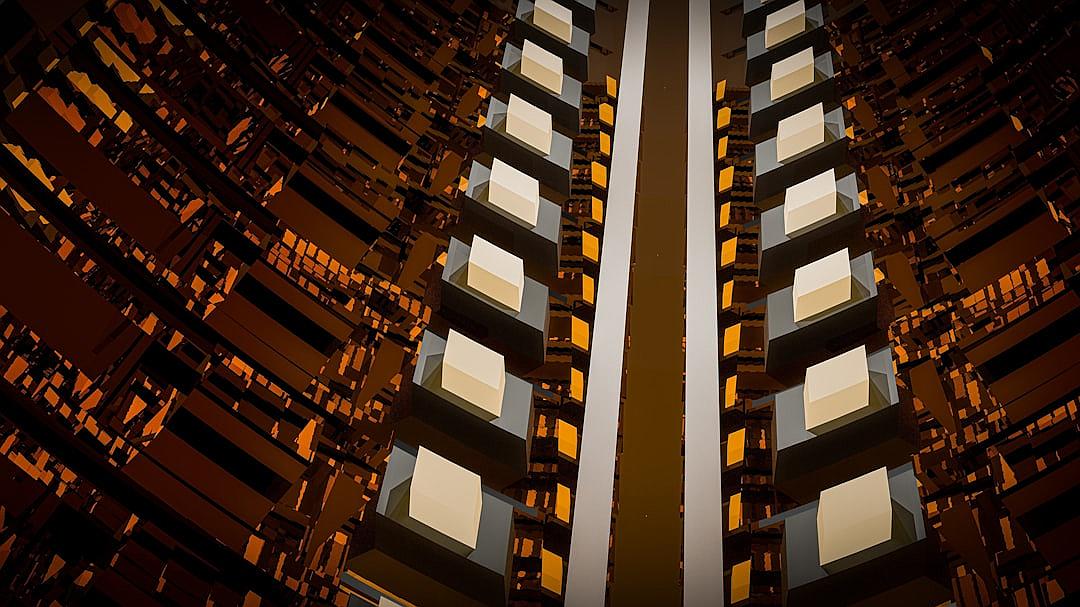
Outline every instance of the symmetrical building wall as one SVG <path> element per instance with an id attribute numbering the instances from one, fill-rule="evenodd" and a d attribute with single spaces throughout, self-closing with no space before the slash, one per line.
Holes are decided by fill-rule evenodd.
<path id="1" fill-rule="evenodd" d="M 593 332 L 619 83 L 589 81 L 595 22 L 618 11 L 595 0 L 0 0 L 0 605 L 557 605 L 573 603 L 567 581 L 577 490 Z M 1077 0 L 1002 2 L 907 0 L 743 0 L 746 86 L 715 83 L 716 275 L 719 357 L 722 561 L 694 569 L 716 568 L 727 605 L 1067 605 L 1080 593 L 1076 505 L 1080 329 L 1075 226 L 1079 207 Z M 636 3 L 635 76 L 677 103 L 662 36 L 686 25 L 655 0 Z M 616 468 L 613 500 L 600 490 L 599 566 L 584 595 L 630 600 L 637 581 L 615 563 L 621 472 Z M 687 529 L 688 445 L 683 418 L 682 471 L 672 469 L 670 520 Z M 610 461 L 626 464 L 619 401 L 612 398 Z M 686 537 L 669 539 L 663 570 L 686 574 Z M 643 253 L 631 218 L 624 226 L 630 279 Z M 635 336 L 623 326 L 604 351 L 625 349 Z M 625 184 L 628 217 L 640 201 L 634 178 Z M 631 545 L 638 566 L 651 567 L 649 546 Z M 640 121 L 642 100 L 628 96 L 622 111 Z M 611 367 L 615 397 L 629 366 Z M 655 352 L 633 357 L 644 370 Z"/>
<path id="2" fill-rule="evenodd" d="M 896 318 L 890 330 L 903 390 L 911 392 L 920 417 L 921 450 L 916 460 L 931 524 L 938 528 L 945 546 L 956 554 L 951 567 L 955 600 L 961 604 L 1059 605 L 1067 593 L 1076 592 L 1075 514 L 1062 508 L 1075 488 L 1077 362 L 1074 230 L 1077 197 L 1076 38 L 1068 29 L 1079 7 L 1075 2 L 1047 2 L 1034 7 L 1000 3 L 902 3 L 888 6 L 870 1 L 835 20 L 830 35 L 845 65 L 843 90 L 854 117 L 853 154 L 867 170 L 871 235 L 883 257 L 880 267 L 895 289 Z"/>
<path id="3" fill-rule="evenodd" d="M 793 447 L 779 427 L 791 390 L 762 398 L 771 388 L 761 370 L 787 388 L 802 381 L 767 331 L 778 298 L 767 294 L 791 283 L 791 258 L 801 266 L 846 245 L 851 256 L 871 251 L 874 290 L 881 295 L 872 332 L 855 336 L 893 361 L 879 375 L 895 379 L 892 398 L 900 414 L 868 452 L 844 455 L 849 471 L 868 461 L 890 460 L 889 444 L 908 445 L 927 535 L 947 558 L 939 567 L 949 578 L 943 595 L 961 605 L 1064 605 L 1075 590 L 1074 514 L 1063 509 L 1077 483 L 1071 469 L 1076 435 L 1075 293 L 1072 245 L 1077 169 L 1074 157 L 1075 39 L 1066 28 L 1076 3 L 1053 2 L 1035 7 L 994 3 L 870 2 L 796 3 L 806 22 L 770 48 L 763 41 L 767 15 L 785 10 L 791 3 L 743 3 L 750 91 L 718 89 L 719 168 L 734 166 L 734 181 L 720 178 L 719 226 L 738 238 L 731 248 L 734 320 L 742 320 L 733 400 L 723 417 L 728 436 L 725 491 L 729 536 L 725 542 L 731 604 L 793 604 L 814 598 L 795 595 L 798 564 L 790 556 L 808 536 L 793 527 L 818 490 L 792 477 L 783 452 Z M 845 151 L 779 183 L 762 183 L 777 163 L 762 157 L 774 123 L 822 101 L 827 139 L 830 112 L 836 112 Z M 852 208 L 783 239 L 767 235 L 781 190 L 828 166 L 852 175 Z M 853 318 L 811 339 L 842 351 L 861 321 Z M 839 443 L 825 451 L 797 450 L 820 478 L 823 457 L 836 470 Z M 751 139 L 756 145 L 756 182 L 739 187 L 739 160 L 749 153 Z M 806 81 L 785 93 L 783 77 L 799 79 L 792 66 L 803 51 Z M 829 153 L 827 140 L 794 159 L 807 163 Z M 855 593 L 881 588 L 905 571 L 889 569 L 889 581 L 843 589 Z M 759 206 L 732 220 L 739 201 L 751 196 Z"/>
<path id="4" fill-rule="evenodd" d="M 485 124 L 507 78 L 502 62 L 516 26 L 515 7 L 485 2 L 189 2 L 185 0 L 102 2 L 69 1 L 0 3 L 3 49 L 0 172 L 0 401 L 0 594 L 18 604 L 369 604 L 380 594 L 348 572 L 365 550 L 399 421 L 408 416 L 426 328 L 446 336 L 448 324 L 439 287 L 467 201 L 474 158 L 483 160 Z M 542 304 L 551 309 L 535 364 L 515 370 L 534 386 L 525 403 L 532 414 L 521 425 L 527 459 L 499 502 L 509 514 L 505 590 L 492 601 L 534 604 L 558 598 L 567 546 L 576 446 L 603 212 L 604 172 L 616 91 L 614 82 L 576 90 L 579 119 L 566 151 L 565 182 L 553 207 L 554 241 Z M 574 68 L 583 80 L 588 34 Z"/>

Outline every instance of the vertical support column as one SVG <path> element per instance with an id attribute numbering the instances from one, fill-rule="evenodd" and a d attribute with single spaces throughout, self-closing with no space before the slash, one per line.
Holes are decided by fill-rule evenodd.
<path id="1" fill-rule="evenodd" d="M 712 76 L 711 21 L 709 0 L 690 0 L 689 10 L 687 186 L 685 417 L 684 536 L 683 606 L 688 607 L 723 604 L 724 593 L 723 534 L 720 450 L 721 440 L 716 268 L 716 231 L 712 126 L 713 102 Z"/>
<path id="2" fill-rule="evenodd" d="M 579 462 L 579 471 L 565 599 L 567 607 L 589 607 L 605 604 L 615 463 L 624 350 L 631 243 L 634 218 L 649 0 L 629 0 L 622 64 L 620 74 L 622 90 L 614 137 L 607 215 L 598 287 L 596 316 Z"/>

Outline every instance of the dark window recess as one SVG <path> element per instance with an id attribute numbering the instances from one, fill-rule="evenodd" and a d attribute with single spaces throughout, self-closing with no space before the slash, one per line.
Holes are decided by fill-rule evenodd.
<path id="1" fill-rule="evenodd" d="M 337 344 L 338 339 L 325 330 L 319 325 L 297 310 L 271 290 L 250 276 L 246 276 L 237 285 L 235 291 L 250 301 L 295 335 L 320 352 L 326 353 Z"/>
<path id="2" fill-rule="evenodd" d="M 195 449 L 245 484 L 275 503 L 289 490 L 290 483 L 279 476 L 257 459 L 218 433 L 186 409 L 181 408 L 172 416 L 167 425 L 168 429 Z M 268 444 L 267 448 L 274 448 Z"/>
<path id="3" fill-rule="evenodd" d="M 32 30 L 33 25 L 30 17 L 18 2 L 0 2 L 0 39 L 7 41 L 16 41 Z"/>
<path id="4" fill-rule="evenodd" d="M 372 243 L 379 237 L 379 231 L 340 203 L 337 199 L 324 191 L 299 171 L 289 180 L 287 185 L 299 195 L 340 225 L 366 243 Z"/>
<path id="5" fill-rule="evenodd" d="M 376 118 L 342 94 L 333 95 L 330 102 L 357 124 L 370 133 L 383 144 L 389 147 L 400 156 L 405 156 L 411 148 L 410 144 Z"/>
<path id="6" fill-rule="evenodd" d="M 116 544 L 110 532 L 96 519 L 80 513 L 64 502 L 60 502 L 49 518 L 47 529 L 52 538 L 49 544 L 50 548 L 69 562 L 77 562 L 85 559 L 98 560 L 105 558 L 115 549 Z"/>
<path id="7" fill-rule="evenodd" d="M 270 131 L 268 138 L 268 142 L 275 148 L 282 152 L 290 160 L 297 164 L 301 164 L 308 156 L 308 152 L 304 148 L 297 144 L 293 138 L 276 127 Z"/>
<path id="8" fill-rule="evenodd" d="M 416 74 L 422 81 L 430 83 L 441 77 L 414 57 L 412 53 L 402 49 L 402 52 L 398 52 L 394 53 L 394 60 L 402 64 L 404 68 Z M 367 28 L 364 32 L 365 36 L 371 39 L 372 45 L 377 48 L 400 48 L 400 45 L 391 40 L 378 28 Z M 403 20 L 409 18 L 405 15 Z"/>
<path id="9" fill-rule="evenodd" d="M 209 382 L 237 401 L 243 401 L 248 403 L 270 418 L 289 423 L 302 428 L 309 421 L 291 409 L 285 409 L 279 405 L 260 396 L 253 390 L 246 390 L 237 386 L 227 377 L 218 372 L 213 372 L 209 378 Z M 219 402 L 217 396 L 207 391 L 207 394 L 214 402 Z"/>
<path id="10" fill-rule="evenodd" d="M 185 550 L 174 550 L 172 546 L 165 543 L 156 534 L 148 532 L 144 526 L 136 526 L 131 533 L 131 541 L 154 554 L 160 555 L 168 554 L 170 560 L 180 565 L 189 572 L 203 579 L 214 579 L 215 576 L 219 576 L 220 572 L 207 564 L 207 563 L 190 552 Z"/>
<path id="11" fill-rule="evenodd" d="M 1076 484 L 1067 490 L 1045 501 L 1036 507 L 1019 517 L 1019 522 L 1030 537 L 1035 538 L 1053 531 L 1058 527 L 1069 522 L 1075 514 L 1075 508 L 1080 498 L 1080 484 Z"/>
<path id="12" fill-rule="evenodd" d="M 953 159 L 974 147 L 978 146 L 985 140 L 1009 123 L 1010 119 L 1003 112 L 996 112 L 964 134 L 935 151 L 921 162 L 923 169 L 928 173 L 936 170 Z M 989 150 L 985 153 L 989 155 Z"/>
<path id="13" fill-rule="evenodd" d="M 157 383 L 163 386 L 173 386 L 182 392 L 190 392 L 198 382 L 200 375 L 186 364 L 179 358 L 155 340 L 147 349 L 141 359 L 142 369 Z"/>
<path id="14" fill-rule="evenodd" d="M 1080 330 L 1080 309 L 1074 309 L 1050 324 L 990 359 L 978 367 L 979 372 L 985 381 L 994 382 L 1002 378 L 1031 361 L 1074 337 Z"/>
<path id="15" fill-rule="evenodd" d="M 221 373 L 219 369 L 214 369 L 209 376 L 209 383 L 218 388 L 233 400 L 237 401 L 242 399 L 244 394 L 244 389 L 236 385 L 233 380 Z M 206 390 L 203 391 L 214 400 L 218 402 L 217 396 Z"/>
<path id="16" fill-rule="evenodd" d="M 235 255 L 245 263 L 249 265 L 255 263 L 261 251 L 261 247 L 248 239 L 235 228 L 227 223 L 223 222 L 219 222 L 215 227 L 213 235 L 214 239 L 222 243 L 229 252 Z"/>
<path id="17" fill-rule="evenodd" d="M 1032 198 L 988 227 L 979 231 L 971 237 L 951 248 L 945 254 L 950 263 L 958 265 L 974 257 L 990 247 L 996 245 L 1003 239 L 1021 228 L 1039 216 L 1039 214 L 1048 211 L 1045 205 L 1039 198 Z"/>

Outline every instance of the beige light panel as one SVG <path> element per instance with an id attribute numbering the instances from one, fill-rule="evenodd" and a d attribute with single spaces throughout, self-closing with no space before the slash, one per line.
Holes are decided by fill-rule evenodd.
<path id="1" fill-rule="evenodd" d="M 849 301 L 852 293 L 851 283 L 852 279 L 848 248 L 842 250 L 795 269 L 793 292 L 794 321 L 799 322 Z"/>
<path id="2" fill-rule="evenodd" d="M 419 450 L 409 487 L 409 517 L 440 535 L 442 540 L 448 540 L 457 547 L 469 550 L 475 549 L 479 532 L 482 503 L 482 490 L 480 476 L 421 446 Z"/>
<path id="3" fill-rule="evenodd" d="M 536 0 L 534 4 L 533 19 L 534 25 L 568 44 L 571 42 L 573 25 L 572 13 L 570 9 L 557 3 L 553 0 Z"/>
<path id="4" fill-rule="evenodd" d="M 470 411 L 489 422 L 500 417 L 505 388 L 505 363 L 502 355 L 450 328 L 446 343 L 442 364 L 442 387 L 471 404 Z"/>
<path id="5" fill-rule="evenodd" d="M 766 16 L 765 39 L 765 48 L 772 48 L 805 31 L 806 25 L 806 8 L 803 0 L 798 1 Z"/>
<path id="6" fill-rule="evenodd" d="M 882 468 L 822 491 L 819 499 L 817 515 L 817 528 L 820 566 L 824 566 L 892 539 L 893 522 L 892 505 L 886 468 Z"/>
<path id="7" fill-rule="evenodd" d="M 552 120 L 550 114 L 519 97 L 512 94 L 508 104 L 506 123 L 506 132 L 526 144 L 545 155 L 549 154 L 552 137 Z"/>
<path id="8" fill-rule="evenodd" d="M 515 311 L 520 311 L 524 286 L 523 260 L 478 236 L 474 236 L 468 258 L 466 284 L 494 301 Z"/>
<path id="9" fill-rule="evenodd" d="M 784 224 L 785 234 L 789 235 L 837 213 L 839 209 L 835 170 L 830 169 L 811 178 L 787 188 L 785 192 L 784 205 Z"/>
<path id="10" fill-rule="evenodd" d="M 531 228 L 536 226 L 539 209 L 539 181 L 495 157 L 493 162 L 488 185 L 488 201 L 514 217 L 525 223 Z"/>
<path id="11" fill-rule="evenodd" d="M 825 142 L 824 105 L 819 103 L 779 121 L 776 140 L 777 160 L 782 162 Z"/>
<path id="12" fill-rule="evenodd" d="M 400 604 L 382 595 L 379 600 L 378 607 L 402 607 Z"/>
<path id="13" fill-rule="evenodd" d="M 563 63 L 562 58 L 550 52 L 531 41 L 526 39 L 523 44 L 520 68 L 524 76 L 556 95 L 561 94 L 563 83 Z"/>
<path id="14" fill-rule="evenodd" d="M 804 386 L 804 413 L 806 429 L 811 432 L 820 433 L 839 427 L 859 412 L 870 406 L 870 381 L 866 349 L 864 345 L 807 368 Z"/>
<path id="15" fill-rule="evenodd" d="M 770 96 L 773 101 L 807 86 L 813 84 L 815 76 L 813 48 L 807 48 L 772 65 L 770 83 Z"/>

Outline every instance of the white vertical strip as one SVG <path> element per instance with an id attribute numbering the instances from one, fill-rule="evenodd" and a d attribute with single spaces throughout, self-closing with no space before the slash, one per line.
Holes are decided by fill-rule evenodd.
<path id="1" fill-rule="evenodd" d="M 606 215 L 582 436 L 565 599 L 567 607 L 595 607 L 605 605 L 613 491 L 627 312 L 630 260 L 634 218 L 641 121 L 649 0 L 630 0 L 627 13 Z"/>
<path id="2" fill-rule="evenodd" d="M 684 562 L 684 607 L 724 605 L 723 531 L 720 444 L 720 390 L 718 372 L 719 353 L 717 308 L 715 198 L 712 59 L 710 0 L 690 0 L 689 11 L 687 199 L 685 413 Z"/>

